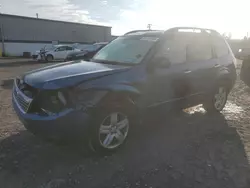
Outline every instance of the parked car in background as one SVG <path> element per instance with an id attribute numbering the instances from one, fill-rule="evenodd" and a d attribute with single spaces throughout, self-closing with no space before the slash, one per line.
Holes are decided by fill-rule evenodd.
<path id="1" fill-rule="evenodd" d="M 250 60 L 250 48 L 243 48 L 239 49 L 237 53 L 235 55 L 237 59 L 244 60 Z"/>
<path id="2" fill-rule="evenodd" d="M 89 60 L 101 49 L 109 43 L 107 42 L 102 42 L 100 43 L 96 43 L 92 45 L 89 46 L 81 51 L 76 52 L 72 52 L 68 54 L 66 60 L 70 61 L 74 60 L 78 60 L 80 59 L 89 61 L 87 60 Z"/>
<path id="3" fill-rule="evenodd" d="M 18 116 L 26 128 L 33 133 L 42 137 L 56 139 L 61 138 L 78 139 L 86 139 L 93 150 L 108 152 L 116 150 L 124 143 L 130 133 L 133 120 L 137 117 L 154 109 L 163 110 L 167 114 L 169 110 L 177 107 L 181 109 L 200 104 L 210 113 L 220 112 L 225 106 L 228 95 L 234 84 L 236 77 L 235 64 L 236 60 L 229 46 L 222 36 L 214 30 L 195 28 L 182 27 L 180 28 L 173 28 L 166 31 L 153 31 L 148 30 L 132 31 L 114 40 L 102 49 L 89 61 L 76 61 L 51 66 L 29 72 L 15 79 L 13 90 L 13 106 Z"/>
<path id="4" fill-rule="evenodd" d="M 49 51 L 55 48 L 54 45 L 45 45 L 44 47 L 39 50 L 36 50 L 34 53 L 33 51 L 31 55 L 33 59 L 37 59 L 41 52 L 44 52 Z"/>
<path id="5" fill-rule="evenodd" d="M 242 61 L 242 63 L 240 75 L 241 80 L 248 86 L 250 87 L 250 59 L 246 59 Z"/>
<path id="6" fill-rule="evenodd" d="M 37 59 L 40 52 L 40 50 L 38 50 L 34 52 L 33 51 L 31 55 L 33 59 Z"/>
<path id="7" fill-rule="evenodd" d="M 73 52 L 80 52 L 81 50 L 68 45 L 56 45 L 54 46 L 48 50 L 44 50 L 44 54 L 46 61 L 59 60 L 66 60 L 67 55 Z M 39 55 L 37 59 L 38 60 L 42 60 L 42 58 L 40 54 Z"/>

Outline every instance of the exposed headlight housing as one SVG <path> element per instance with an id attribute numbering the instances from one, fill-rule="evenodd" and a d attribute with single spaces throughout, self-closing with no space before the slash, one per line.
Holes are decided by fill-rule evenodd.
<path id="1" fill-rule="evenodd" d="M 59 100 L 64 104 L 64 107 L 67 103 L 66 99 L 64 95 L 60 90 L 57 95 Z"/>
<path id="2" fill-rule="evenodd" d="M 39 98 L 37 99 L 36 100 L 33 106 L 35 112 L 39 112 L 42 111 L 42 112 L 47 114 L 48 115 L 52 115 L 60 112 L 67 108 L 68 104 L 67 96 L 65 95 L 63 91 L 45 91 L 39 94 Z"/>

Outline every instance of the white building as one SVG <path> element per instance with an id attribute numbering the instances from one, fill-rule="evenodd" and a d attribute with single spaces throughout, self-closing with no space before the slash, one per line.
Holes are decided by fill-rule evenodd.
<path id="1" fill-rule="evenodd" d="M 0 14 L 0 50 L 9 56 L 22 56 L 24 52 L 34 52 L 35 50 L 39 50 L 46 45 L 52 45 L 52 43 L 67 44 L 79 43 L 81 47 L 97 42 L 106 42 L 112 40 L 111 33 L 111 27 L 94 25 L 78 23 L 59 21 L 26 17 L 13 15 Z"/>

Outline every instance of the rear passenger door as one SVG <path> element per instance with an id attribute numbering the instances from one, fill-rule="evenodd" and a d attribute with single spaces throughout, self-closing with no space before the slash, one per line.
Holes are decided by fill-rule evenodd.
<path id="1" fill-rule="evenodd" d="M 205 36 L 199 35 L 192 38 L 187 46 L 187 65 L 189 73 L 189 78 L 191 82 L 192 92 L 192 96 L 203 94 L 208 91 L 210 90 L 214 83 L 215 79 L 215 68 L 218 63 L 217 59 L 214 56 L 212 45 L 209 36 Z"/>

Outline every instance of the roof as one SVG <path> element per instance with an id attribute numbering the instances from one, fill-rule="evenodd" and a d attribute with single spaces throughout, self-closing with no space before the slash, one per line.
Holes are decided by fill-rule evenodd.
<path id="1" fill-rule="evenodd" d="M 126 33 L 125 35 L 155 35 L 153 36 L 158 35 L 163 35 L 164 34 L 164 30 L 134 30 L 136 31 L 131 31 Z"/>
<path id="2" fill-rule="evenodd" d="M 214 35 L 218 35 L 220 34 L 216 31 L 212 29 L 203 28 L 193 27 L 176 27 L 163 31 L 165 30 L 136 30 L 128 32 L 124 35 L 139 35 L 154 36 L 161 35 L 169 33 L 188 33 L 186 32 L 193 33 L 204 33 Z"/>
<path id="3" fill-rule="evenodd" d="M 4 17 L 2 16 L 8 17 L 19 18 L 31 20 L 44 21 L 54 22 L 61 23 L 76 24 L 82 25 L 86 25 L 100 27 L 113 28 L 110 26 L 106 26 L 94 24 L 85 23 L 73 22 L 66 21 L 54 20 L 41 18 L 31 17 L 16 15 L 4 14 L 0 14 L 0 16 Z"/>
<path id="4" fill-rule="evenodd" d="M 58 45 L 52 45 L 55 47 L 68 46 L 73 46 L 71 45 L 66 45 L 60 44 Z"/>

